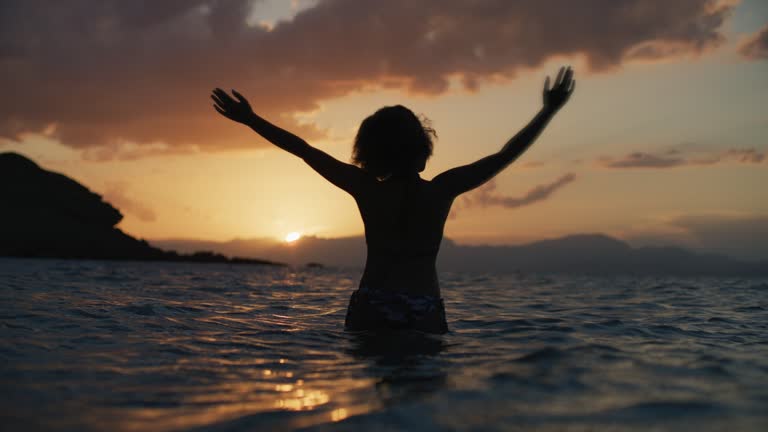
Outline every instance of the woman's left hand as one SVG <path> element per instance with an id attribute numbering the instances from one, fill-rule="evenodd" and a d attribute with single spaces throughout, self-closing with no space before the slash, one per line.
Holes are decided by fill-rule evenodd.
<path id="1" fill-rule="evenodd" d="M 575 88 L 575 80 L 573 80 L 573 70 L 569 67 L 561 67 L 553 85 L 550 90 L 550 79 L 548 75 L 544 83 L 543 97 L 543 102 L 545 107 L 553 111 L 558 111 L 570 98 Z"/>

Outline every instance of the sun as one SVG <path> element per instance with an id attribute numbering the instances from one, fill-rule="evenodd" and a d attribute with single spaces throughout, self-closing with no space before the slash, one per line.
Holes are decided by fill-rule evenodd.
<path id="1" fill-rule="evenodd" d="M 301 233 L 297 232 L 289 232 L 285 237 L 285 242 L 289 243 L 294 242 L 298 240 L 302 237 Z"/>

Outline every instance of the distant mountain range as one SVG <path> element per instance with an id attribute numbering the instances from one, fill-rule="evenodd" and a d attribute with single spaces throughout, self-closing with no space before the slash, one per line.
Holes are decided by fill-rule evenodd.
<path id="1" fill-rule="evenodd" d="M 115 227 L 123 218 L 122 213 L 100 197 L 69 177 L 42 169 L 31 160 L 17 153 L 0 153 L 0 256 L 93 259 L 145 260 L 274 264 L 268 261 L 255 259 L 231 258 L 207 251 L 184 254 L 159 249 L 150 245 L 145 241 L 134 238 Z"/>
<path id="2" fill-rule="evenodd" d="M 122 213 L 82 185 L 64 175 L 44 170 L 32 161 L 16 153 L 0 153 L 0 256 L 72 258 L 81 259 L 115 259 L 273 264 L 281 262 L 299 265 L 314 263 L 330 266 L 363 268 L 366 257 L 366 246 L 363 236 L 332 239 L 305 237 L 291 243 L 268 239 L 233 240 L 225 242 L 214 242 L 191 240 L 156 240 L 151 243 L 131 237 L 114 226 L 122 220 Z M 572 274 L 698 275 L 768 276 L 768 261 L 746 262 L 719 255 L 697 253 L 674 247 L 633 248 L 621 241 L 601 234 L 582 234 L 516 246 L 466 246 L 444 239 L 438 259 L 438 269 L 442 271 L 567 273 Z M 269 257 L 268 261 L 257 257 Z"/>
<path id="3" fill-rule="evenodd" d="M 531 272 L 604 275 L 709 275 L 768 276 L 768 262 L 744 262 L 720 255 L 696 253 L 675 247 L 653 247 L 633 248 L 621 241 L 602 234 L 581 234 L 515 246 L 471 246 L 457 244 L 449 239 L 444 239 L 438 259 L 439 271 L 476 272 Z M 267 256 L 275 260 L 296 265 L 319 263 L 330 266 L 362 268 L 365 264 L 366 250 L 364 237 L 329 238 L 305 237 L 293 243 L 286 243 L 268 239 L 240 239 L 224 242 L 214 242 L 191 240 L 153 240 L 152 245 L 184 251 L 199 250 L 212 250 L 226 255 L 233 254 L 244 256 Z"/>

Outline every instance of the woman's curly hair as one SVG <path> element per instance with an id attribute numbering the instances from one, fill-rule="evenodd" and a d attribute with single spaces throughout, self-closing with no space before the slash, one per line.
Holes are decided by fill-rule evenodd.
<path id="1" fill-rule="evenodd" d="M 430 126 L 428 119 L 418 117 L 409 109 L 401 105 L 382 107 L 363 121 L 356 136 L 353 148 L 352 162 L 371 174 L 378 178 L 385 178 L 394 174 L 421 171 L 433 151 L 433 138 L 436 138 L 436 133 Z"/>

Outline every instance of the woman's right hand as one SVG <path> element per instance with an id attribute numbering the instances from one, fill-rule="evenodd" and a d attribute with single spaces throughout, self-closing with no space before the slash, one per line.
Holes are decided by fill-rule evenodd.
<path id="1" fill-rule="evenodd" d="M 575 80 L 573 80 L 573 71 L 570 67 L 561 67 L 554 84 L 550 90 L 550 79 L 548 75 L 544 85 L 543 96 L 543 100 L 545 108 L 555 111 L 559 110 L 569 99 L 575 88 Z"/>
<path id="2" fill-rule="evenodd" d="M 213 90 L 211 97 L 215 103 L 213 106 L 220 114 L 234 121 L 239 122 L 247 125 L 255 115 L 248 101 L 239 93 L 233 89 L 232 93 L 238 99 L 236 100 L 229 96 L 226 92 L 219 88 Z"/>

